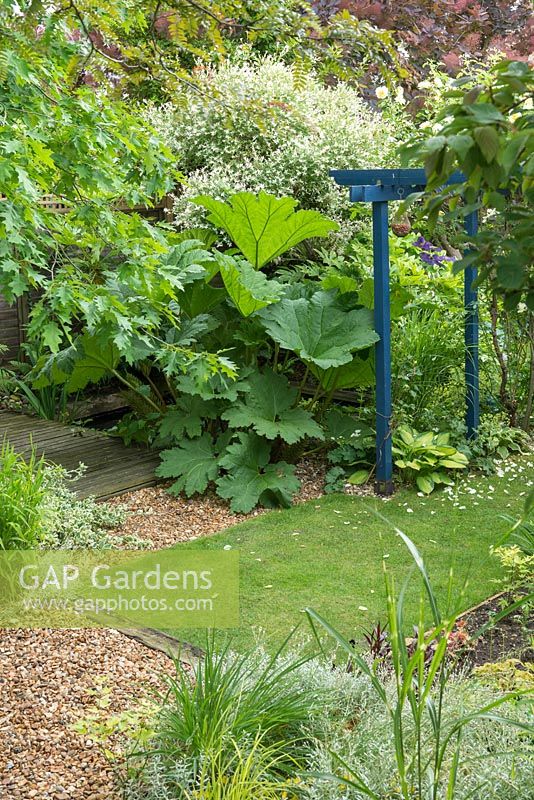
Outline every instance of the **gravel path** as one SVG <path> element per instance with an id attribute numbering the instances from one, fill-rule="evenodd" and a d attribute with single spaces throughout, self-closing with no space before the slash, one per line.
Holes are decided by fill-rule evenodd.
<path id="1" fill-rule="evenodd" d="M 269 512 L 263 509 L 256 509 L 248 514 L 236 514 L 230 511 L 229 506 L 213 493 L 190 499 L 170 495 L 164 486 L 147 488 L 122 495 L 109 501 L 114 504 L 125 504 L 131 514 L 125 523 L 117 532 L 123 535 L 128 534 L 152 541 L 154 548 L 170 547 L 177 542 L 188 541 L 218 532 L 247 519 L 253 518 Z M 323 493 L 325 469 L 323 463 L 307 460 L 297 466 L 296 473 L 301 482 L 301 488 L 294 502 L 299 503 L 320 497 Z"/>
<path id="2" fill-rule="evenodd" d="M 69 631 L 44 630 L 0 631 L 0 800 L 119 800 L 113 768 L 90 739 L 72 731 L 71 726 L 92 708 L 96 699 L 92 694 L 102 676 L 111 690 L 109 712 L 116 713 L 136 706 L 142 697 L 150 697 L 158 686 L 158 675 L 173 665 L 163 654 L 156 653 L 112 630 L 91 630 Z"/>
<path id="3" fill-rule="evenodd" d="M 150 696 L 158 682 L 158 675 L 172 664 L 163 654 L 156 653 L 112 630 L 51 631 L 0 631 L 0 800 L 120 800 L 113 769 L 92 740 L 74 732 L 70 727 L 93 706 L 94 698 L 91 693 L 104 675 L 111 690 L 109 712 L 114 713 L 134 707 L 142 697 Z M 266 512 L 257 510 L 248 515 L 233 514 L 215 494 L 189 500 L 169 495 L 163 487 L 153 487 L 124 495 L 111 502 L 125 503 L 132 513 L 120 531 L 152 540 L 154 548 L 165 548 L 175 543 L 211 534 L 243 520 Z M 303 485 L 296 502 L 317 498 L 323 493 L 324 467 L 309 460 L 296 469 Z"/>

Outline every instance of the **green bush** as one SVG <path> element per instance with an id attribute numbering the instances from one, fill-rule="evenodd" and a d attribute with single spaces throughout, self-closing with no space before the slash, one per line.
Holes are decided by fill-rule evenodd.
<path id="1" fill-rule="evenodd" d="M 37 547 L 46 535 L 47 521 L 42 511 L 46 496 L 46 467 L 43 459 L 38 459 L 33 450 L 27 461 L 17 453 L 9 442 L 4 440 L 0 452 L 0 549 L 28 549 Z"/>
<path id="2" fill-rule="evenodd" d="M 75 473 L 69 473 L 62 467 L 49 465 L 32 451 L 27 459 L 17 453 L 9 442 L 4 441 L 0 453 L 0 549 L 60 548 L 65 549 L 83 548 L 107 549 L 128 545 L 132 547 L 145 547 L 148 543 L 134 536 L 111 535 L 110 530 L 119 526 L 126 520 L 125 507 L 96 502 L 93 498 L 77 499 L 71 487 L 83 474 L 83 466 Z"/>
<path id="3" fill-rule="evenodd" d="M 268 57 L 258 61 L 241 64 L 224 63 L 218 70 L 206 70 L 199 76 L 201 92 L 184 89 L 178 93 L 174 104 L 161 109 L 150 109 L 147 117 L 177 156 L 177 166 L 187 177 L 187 185 L 177 198 L 175 208 L 177 225 L 186 228 L 203 224 L 206 215 L 189 201 L 198 194 L 208 194 L 221 199 L 243 190 L 293 196 L 303 208 L 317 209 L 340 222 L 344 220 L 345 240 L 354 226 L 350 221 L 348 192 L 336 187 L 327 172 L 334 168 L 395 166 L 395 149 L 406 133 L 398 123 L 394 126 L 362 100 L 358 90 L 342 83 L 327 88 L 310 73 L 297 82 L 290 66 Z"/>
<path id="4" fill-rule="evenodd" d="M 468 460 L 465 455 L 449 444 L 450 435 L 448 433 L 418 432 L 404 425 L 393 431 L 393 455 L 395 464 L 405 479 L 416 484 L 420 491 L 429 495 L 437 485 L 444 484 L 453 485 L 453 480 L 449 477 L 450 470 L 464 470 L 468 465 Z"/>
<path id="5" fill-rule="evenodd" d="M 84 472 L 83 467 L 73 474 L 58 466 L 48 466 L 45 471 L 43 484 L 45 492 L 41 505 L 41 512 L 45 521 L 42 543 L 44 547 L 67 549 L 87 548 L 92 549 L 110 549 L 123 546 L 129 546 L 133 548 L 145 547 L 148 543 L 135 536 L 111 534 L 109 530 L 120 527 L 127 517 L 127 511 L 123 505 L 112 505 L 108 503 L 98 502 L 93 498 L 78 499 L 74 493 L 75 485 Z"/>

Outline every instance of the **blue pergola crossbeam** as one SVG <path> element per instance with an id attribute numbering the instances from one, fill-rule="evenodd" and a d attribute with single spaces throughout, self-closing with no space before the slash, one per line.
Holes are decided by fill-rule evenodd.
<path id="1" fill-rule="evenodd" d="M 352 202 L 380 202 L 399 201 L 404 199 L 411 194 L 424 191 L 425 186 L 420 184 L 392 185 L 366 185 L 350 187 L 350 198 Z"/>
<path id="2" fill-rule="evenodd" d="M 375 348 L 376 382 L 376 478 L 377 490 L 384 495 L 393 492 L 393 471 L 391 429 L 392 407 L 391 380 L 391 316 L 390 312 L 388 203 L 405 199 L 408 195 L 425 190 L 427 183 L 426 172 L 422 169 L 372 169 L 368 170 L 334 170 L 329 173 L 339 185 L 349 187 L 351 202 L 371 202 L 373 219 L 374 305 L 374 324 L 380 339 Z M 474 285 L 477 275 L 477 268 L 471 267 L 465 270 L 464 298 L 465 302 L 465 337 L 466 421 L 469 438 L 476 437 L 479 421 L 478 297 Z M 478 228 L 478 216 L 476 211 L 466 216 L 465 225 L 468 236 L 473 236 Z M 447 180 L 447 185 L 460 184 L 466 182 L 462 172 L 456 172 Z"/>
<path id="3" fill-rule="evenodd" d="M 390 186 L 403 187 L 411 185 L 421 185 L 427 187 L 427 177 L 424 169 L 369 169 L 367 170 L 331 170 L 329 174 L 333 177 L 338 185 L 350 187 L 381 184 Z M 461 183 L 465 182 L 465 175 L 457 170 L 447 181 L 448 185 Z"/>

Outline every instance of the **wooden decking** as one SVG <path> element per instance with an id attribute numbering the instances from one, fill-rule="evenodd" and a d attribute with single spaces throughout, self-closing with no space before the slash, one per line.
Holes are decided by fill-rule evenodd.
<path id="1" fill-rule="evenodd" d="M 26 454 L 31 450 L 32 442 L 39 456 L 43 454 L 47 461 L 61 465 L 70 470 L 77 468 L 81 461 L 88 468 L 84 476 L 73 485 L 79 497 L 92 495 L 98 498 L 104 498 L 156 483 L 154 472 L 160 461 L 157 453 L 140 447 L 127 447 L 118 439 L 109 437 L 98 431 L 41 419 L 7 411 L 0 411 L 0 442 L 6 437 L 17 451 Z"/>

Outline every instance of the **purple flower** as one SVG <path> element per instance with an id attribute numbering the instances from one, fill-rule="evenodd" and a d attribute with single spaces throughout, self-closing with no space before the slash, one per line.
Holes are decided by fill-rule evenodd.
<path id="1" fill-rule="evenodd" d="M 446 255 L 444 251 L 427 240 L 421 234 L 415 241 L 413 245 L 421 250 L 420 257 L 424 263 L 434 267 L 439 266 L 446 262 L 451 262 L 455 259 Z"/>

